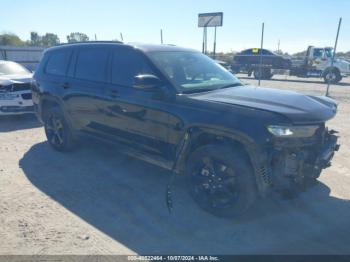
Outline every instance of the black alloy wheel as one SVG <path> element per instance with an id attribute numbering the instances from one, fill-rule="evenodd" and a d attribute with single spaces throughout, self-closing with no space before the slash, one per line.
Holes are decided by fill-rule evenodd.
<path id="1" fill-rule="evenodd" d="M 257 192 L 253 169 L 245 154 L 242 150 L 234 150 L 221 144 L 215 145 L 201 146 L 193 152 L 188 159 L 187 170 L 187 174 L 190 180 L 190 193 L 197 204 L 206 211 L 220 217 L 237 217 L 243 214 L 252 204 L 255 200 Z"/>
<path id="2" fill-rule="evenodd" d="M 45 118 L 44 122 L 44 126 L 47 139 L 49 143 L 55 150 L 60 151 L 69 151 L 73 149 L 74 143 L 72 132 L 60 109 L 55 107 L 56 108 L 51 108 Z"/>

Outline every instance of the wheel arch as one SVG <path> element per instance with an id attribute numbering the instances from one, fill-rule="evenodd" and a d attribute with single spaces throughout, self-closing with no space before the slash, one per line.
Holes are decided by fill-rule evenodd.
<path id="1" fill-rule="evenodd" d="M 60 99 L 53 96 L 43 96 L 40 101 L 40 113 L 41 121 L 44 122 L 46 115 L 49 109 L 53 107 L 59 107 L 63 114 L 69 126 L 73 129 L 73 124 L 69 115 L 66 111 L 63 103 Z"/>
<path id="2" fill-rule="evenodd" d="M 197 126 L 195 127 L 191 127 L 186 130 L 185 133 L 189 134 L 189 141 L 188 145 L 179 156 L 179 159 L 176 166 L 176 171 L 180 173 L 184 173 L 188 159 L 191 153 L 197 148 L 201 146 L 218 143 L 223 145 L 228 146 L 234 150 L 238 150 L 247 157 L 247 159 L 252 166 L 256 180 L 257 187 L 259 191 L 263 194 L 266 190 L 267 186 L 259 175 L 261 167 L 262 155 L 259 148 L 253 139 L 249 137 L 245 134 L 236 131 L 221 129 L 205 126 Z"/>
<path id="3" fill-rule="evenodd" d="M 47 109 L 52 108 L 50 107 L 56 106 L 60 108 L 64 114 L 65 118 L 69 118 L 69 114 L 67 114 L 66 109 L 66 107 L 64 103 L 60 97 L 51 94 L 45 93 L 41 96 L 40 101 L 40 111 L 41 117 L 43 117 L 45 116 L 45 112 L 47 112 Z"/>
<path id="4" fill-rule="evenodd" d="M 58 99 L 53 98 L 49 97 L 46 97 L 42 99 L 40 103 L 41 111 L 41 118 L 44 120 L 46 116 L 47 110 L 50 108 L 57 106 L 61 106 L 61 104 L 58 100 Z"/>

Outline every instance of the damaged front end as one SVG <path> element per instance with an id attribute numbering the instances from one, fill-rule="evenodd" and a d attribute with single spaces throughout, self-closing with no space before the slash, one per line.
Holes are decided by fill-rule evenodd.
<path id="1" fill-rule="evenodd" d="M 20 83 L 14 82 L 6 85 L 0 85 L 0 115 L 15 114 L 33 113 L 34 111 L 32 100 L 31 87 L 31 82 L 25 83 Z"/>
<path id="2" fill-rule="evenodd" d="M 314 134 L 309 137 L 274 137 L 272 143 L 263 151 L 267 152 L 260 158 L 261 160 L 258 170 L 261 182 L 264 183 L 264 188 L 274 192 L 278 192 L 285 196 L 292 196 L 300 190 L 315 182 L 322 170 L 330 166 L 335 152 L 338 151 L 340 146 L 337 142 L 338 137 L 335 130 L 328 130 L 323 123 L 316 128 Z"/>

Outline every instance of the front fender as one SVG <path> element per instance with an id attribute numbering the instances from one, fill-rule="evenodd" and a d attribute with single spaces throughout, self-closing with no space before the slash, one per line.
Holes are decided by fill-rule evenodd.
<path id="1" fill-rule="evenodd" d="M 269 181 L 265 177 L 265 171 L 261 169 L 263 163 L 267 160 L 267 155 L 261 147 L 256 143 L 252 137 L 250 137 L 243 133 L 224 128 L 219 128 L 209 125 L 191 125 L 184 131 L 183 140 L 188 135 L 191 143 L 187 143 L 187 148 L 183 148 L 177 160 L 177 164 L 175 168 L 176 172 L 183 173 L 185 170 L 186 163 L 189 155 L 192 151 L 192 144 L 199 136 L 203 134 L 207 134 L 211 135 L 217 139 L 217 142 L 221 141 L 228 142 L 237 142 L 242 145 L 244 150 L 247 154 L 250 161 L 253 167 L 257 185 L 259 192 L 263 193 L 266 192 L 269 186 Z"/>

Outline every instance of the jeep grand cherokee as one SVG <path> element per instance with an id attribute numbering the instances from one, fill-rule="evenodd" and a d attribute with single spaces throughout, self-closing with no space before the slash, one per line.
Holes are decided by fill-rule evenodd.
<path id="1" fill-rule="evenodd" d="M 117 143 L 120 151 L 143 160 L 188 176 L 190 191 L 196 202 L 205 210 L 219 216 L 237 216 L 246 211 L 258 196 L 263 197 L 275 192 L 294 192 L 308 184 L 312 184 L 319 177 L 321 170 L 329 166 L 334 153 L 338 148 L 336 135 L 326 127 L 326 121 L 336 116 L 337 104 L 331 99 L 326 97 L 302 95 L 294 92 L 244 85 L 233 75 L 206 56 L 197 51 L 166 45 L 127 44 L 111 42 L 89 42 L 63 45 L 51 48 L 46 51 L 34 77 L 33 100 L 37 115 L 44 125 L 48 143 L 56 150 L 67 151 L 72 149 L 80 137 L 84 136 L 100 138 L 105 141 Z"/>

